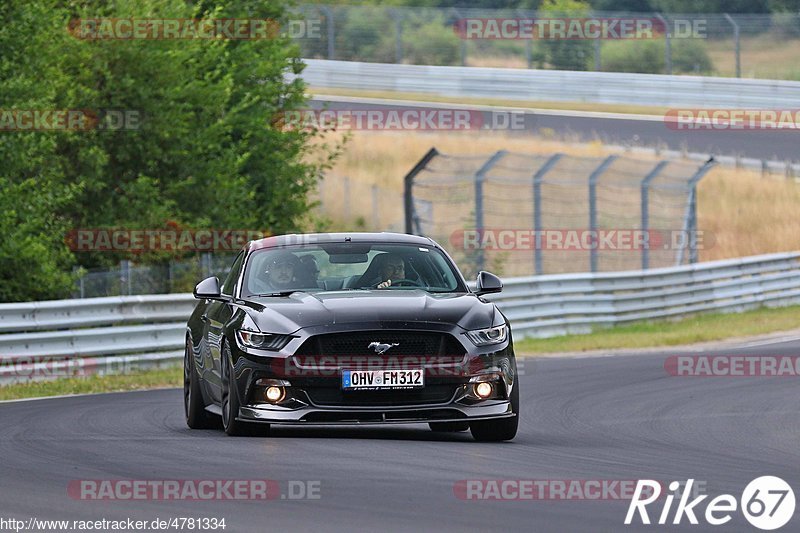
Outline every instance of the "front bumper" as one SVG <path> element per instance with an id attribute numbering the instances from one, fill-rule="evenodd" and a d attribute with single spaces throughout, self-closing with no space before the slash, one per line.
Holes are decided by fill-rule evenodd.
<path id="1" fill-rule="evenodd" d="M 460 422 L 517 416 L 513 412 L 509 400 L 487 400 L 479 405 L 467 406 L 455 404 L 415 406 L 406 406 L 371 408 L 337 408 L 310 406 L 293 409 L 287 409 L 268 404 L 242 407 L 238 419 L 243 421 L 276 424 L 321 425 L 402 424 L 436 422 Z"/>

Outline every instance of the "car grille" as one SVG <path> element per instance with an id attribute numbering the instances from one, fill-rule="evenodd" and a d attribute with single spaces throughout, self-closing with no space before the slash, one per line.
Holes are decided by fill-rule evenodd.
<path id="1" fill-rule="evenodd" d="M 376 342 L 387 344 L 397 344 L 386 351 L 383 355 L 387 357 L 396 356 L 416 356 L 445 355 L 459 358 L 465 354 L 464 347 L 450 334 L 434 332 L 400 331 L 381 331 L 370 332 L 349 332 L 318 335 L 310 338 L 297 350 L 296 355 L 371 356 L 377 355 L 375 349 L 369 347 L 371 343 Z"/>

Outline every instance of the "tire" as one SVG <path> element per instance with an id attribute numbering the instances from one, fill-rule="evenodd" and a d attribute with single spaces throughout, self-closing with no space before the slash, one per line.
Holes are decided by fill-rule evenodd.
<path id="1" fill-rule="evenodd" d="M 499 419 L 475 421 L 470 423 L 470 430 L 473 437 L 476 441 L 483 442 L 495 442 L 511 440 L 515 437 L 517 432 L 519 419 L 519 379 L 518 376 L 513 385 L 510 401 L 511 401 L 512 411 L 517 416 Z"/>
<path id="2" fill-rule="evenodd" d="M 430 429 L 435 432 L 459 432 L 469 430 L 471 425 L 467 422 L 430 422 L 429 425 Z"/>
<path id="3" fill-rule="evenodd" d="M 187 426 L 192 429 L 205 429 L 211 427 L 211 420 L 208 413 L 206 412 L 198 377 L 195 367 L 191 340 L 187 338 L 185 346 L 184 367 L 184 404 L 185 418 Z"/>
<path id="4" fill-rule="evenodd" d="M 228 436 L 263 436 L 269 432 L 269 424 L 248 423 L 237 420 L 241 404 L 235 382 L 234 372 L 229 344 L 223 340 L 223 346 L 221 351 L 222 389 L 222 400 L 221 404 L 223 429 Z"/>

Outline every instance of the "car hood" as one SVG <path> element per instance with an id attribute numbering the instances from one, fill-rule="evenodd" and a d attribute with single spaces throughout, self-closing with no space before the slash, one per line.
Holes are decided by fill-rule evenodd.
<path id="1" fill-rule="evenodd" d="M 469 330 L 489 327 L 502 320 L 493 304 L 480 299 L 473 294 L 433 294 L 420 290 L 407 290 L 387 291 L 383 290 L 365 291 L 347 291 L 308 293 L 297 292 L 285 297 L 253 297 L 242 302 L 244 309 L 261 331 L 275 333 L 292 333 L 302 328 L 320 326 L 361 323 L 366 327 L 382 328 L 384 324 L 413 323 L 432 323 L 455 326 Z"/>

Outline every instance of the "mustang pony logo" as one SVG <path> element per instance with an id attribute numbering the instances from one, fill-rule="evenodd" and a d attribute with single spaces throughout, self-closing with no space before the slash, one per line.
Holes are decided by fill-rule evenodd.
<path id="1" fill-rule="evenodd" d="M 377 354 L 383 354 L 391 348 L 399 345 L 399 343 L 390 343 L 392 344 L 387 343 L 371 342 L 367 347 L 374 349 Z"/>

